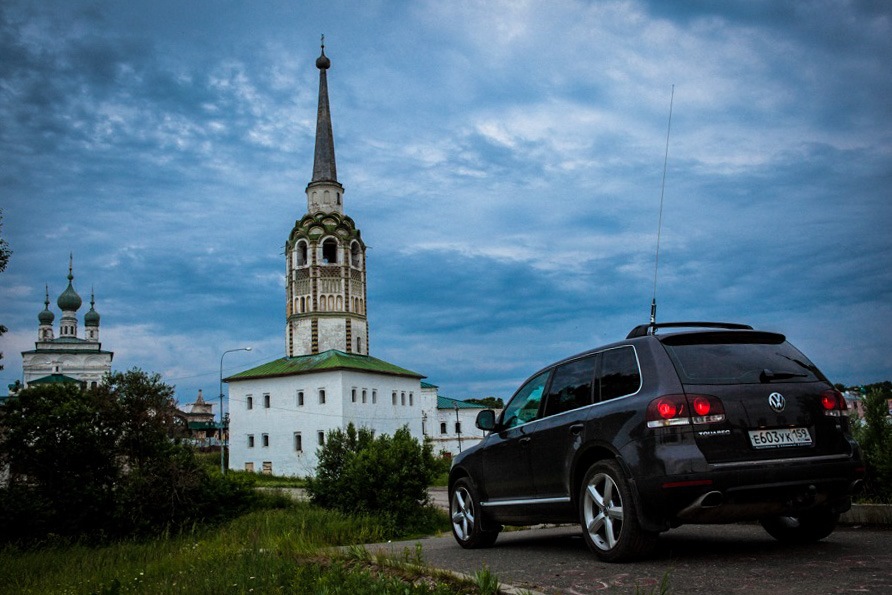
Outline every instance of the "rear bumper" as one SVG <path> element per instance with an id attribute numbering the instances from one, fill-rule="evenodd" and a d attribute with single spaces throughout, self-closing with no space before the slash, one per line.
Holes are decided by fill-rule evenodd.
<path id="1" fill-rule="evenodd" d="M 666 476 L 654 478 L 636 478 L 640 511 L 646 525 L 657 530 L 686 523 L 722 523 L 759 519 L 768 516 L 791 514 L 822 506 L 829 506 L 838 513 L 848 510 L 851 504 L 851 495 L 863 476 L 863 466 L 859 460 L 847 455 L 826 456 L 779 459 L 772 461 L 749 461 L 707 466 L 708 470 L 702 473 Z"/>

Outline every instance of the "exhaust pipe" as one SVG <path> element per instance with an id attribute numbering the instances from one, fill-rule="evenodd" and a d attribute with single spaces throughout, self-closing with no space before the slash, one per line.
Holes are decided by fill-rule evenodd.
<path id="1" fill-rule="evenodd" d="M 694 515 L 701 510 L 715 508 L 722 505 L 725 501 L 724 496 L 721 491 L 711 491 L 700 496 L 689 505 L 679 512 L 677 516 L 682 519 Z"/>

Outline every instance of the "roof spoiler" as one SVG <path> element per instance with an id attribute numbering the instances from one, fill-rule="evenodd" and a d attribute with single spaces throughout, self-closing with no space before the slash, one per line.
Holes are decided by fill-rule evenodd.
<path id="1" fill-rule="evenodd" d="M 668 322 L 664 323 L 655 323 L 645 324 L 637 326 L 628 334 L 627 339 L 645 336 L 649 334 L 655 334 L 658 328 L 704 328 L 734 330 L 753 330 L 752 326 L 743 324 L 718 322 Z"/>

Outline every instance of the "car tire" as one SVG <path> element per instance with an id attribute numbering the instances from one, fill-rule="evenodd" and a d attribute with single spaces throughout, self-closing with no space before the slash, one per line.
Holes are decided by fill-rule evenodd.
<path id="1" fill-rule="evenodd" d="M 483 528 L 484 520 L 478 494 L 472 481 L 468 478 L 460 478 L 454 485 L 450 494 L 450 513 L 453 535 L 460 546 L 467 549 L 483 548 L 493 546 L 499 534 L 500 530 L 487 530 Z"/>
<path id="2" fill-rule="evenodd" d="M 789 543 L 808 543 L 821 540 L 830 535 L 835 529 L 839 515 L 828 508 L 821 508 L 816 510 L 810 511 L 795 515 L 769 517 L 761 520 L 762 527 L 773 537 L 779 541 Z"/>
<path id="3" fill-rule="evenodd" d="M 603 460 L 591 466 L 584 477 L 579 493 L 579 516 L 584 538 L 589 548 L 601 560 L 607 562 L 627 561 L 645 556 L 653 550 L 657 539 L 657 534 L 643 529 L 638 521 L 630 487 L 618 463 L 612 460 Z"/>

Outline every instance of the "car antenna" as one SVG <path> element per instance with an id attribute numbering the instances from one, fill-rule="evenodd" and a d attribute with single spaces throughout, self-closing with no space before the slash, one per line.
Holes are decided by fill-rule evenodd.
<path id="1" fill-rule="evenodd" d="M 668 158 L 670 131 L 671 133 L 671 121 L 674 96 L 674 83 L 671 88 L 669 116 L 667 130 L 667 137 L 664 158 L 664 166 L 662 176 L 659 215 L 655 262 L 653 289 L 653 294 L 650 315 L 650 323 L 652 326 L 656 324 L 656 297 L 657 279 L 659 260 L 659 252 L 661 235 L 664 195 Z"/>

